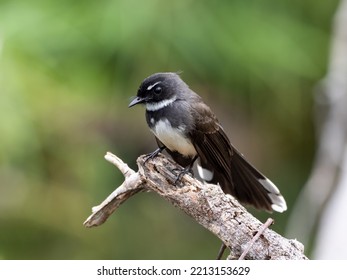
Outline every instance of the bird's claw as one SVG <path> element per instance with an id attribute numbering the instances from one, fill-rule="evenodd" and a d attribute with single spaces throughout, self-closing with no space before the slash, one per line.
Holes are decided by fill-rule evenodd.
<path id="1" fill-rule="evenodd" d="M 158 148 L 154 151 L 153 152 L 146 155 L 145 158 L 144 162 L 146 163 L 149 160 L 154 158 L 161 152 L 166 148 L 162 147 L 159 147 L 161 148 Z"/>
<path id="2" fill-rule="evenodd" d="M 178 168 L 172 170 L 173 172 L 178 171 L 179 171 L 179 172 L 175 180 L 175 184 L 179 181 L 181 180 L 184 175 L 189 174 L 193 177 L 194 176 L 193 171 L 190 167 L 190 166 L 187 167 L 182 169 L 178 169 Z"/>

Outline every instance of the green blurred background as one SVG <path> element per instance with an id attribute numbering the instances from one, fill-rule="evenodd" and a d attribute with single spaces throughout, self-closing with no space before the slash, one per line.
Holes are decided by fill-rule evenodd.
<path id="1" fill-rule="evenodd" d="M 0 259 L 214 259 L 220 246 L 219 240 L 188 217 L 153 193 L 138 194 L 126 203 L 101 227 L 86 229 L 81 225 L 91 212 L 91 207 L 99 203 L 124 180 L 119 171 L 102 158 L 107 150 L 115 153 L 136 170 L 136 157 L 154 150 L 155 142 L 145 123 L 144 108 L 127 108 L 131 96 L 135 95 L 140 82 L 152 73 L 162 71 L 183 71 L 181 77 L 208 102 L 218 116 L 232 141 L 246 157 L 278 185 L 288 202 L 289 210 L 283 214 L 272 214 L 277 223 L 272 227 L 283 235 L 291 207 L 308 176 L 315 150 L 314 127 L 312 120 L 314 88 L 326 72 L 332 21 L 338 1 L 256 0 L 212 1 L 183 0 L 159 1 L 108 0 L 95 1 L 0 0 Z M 251 210 L 260 220 L 265 221 L 269 214 Z"/>

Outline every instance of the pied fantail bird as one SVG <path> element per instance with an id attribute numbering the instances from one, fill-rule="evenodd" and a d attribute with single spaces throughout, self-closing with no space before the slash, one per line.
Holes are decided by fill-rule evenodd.
<path id="1" fill-rule="evenodd" d="M 200 176 L 205 182 L 219 184 L 223 191 L 235 197 L 239 202 L 253 206 L 258 209 L 281 212 L 287 209 L 286 203 L 278 188 L 251 164 L 243 156 L 231 143 L 214 113 L 203 101 L 201 97 L 193 91 L 189 87 L 176 73 L 157 73 L 148 77 L 141 83 L 136 96 L 129 105 L 129 108 L 137 104 L 144 104 L 146 108 L 146 120 L 149 127 L 155 136 L 160 147 L 149 156 L 153 157 L 165 148 L 175 161 L 183 167 L 191 168 L 195 160 L 198 159 L 197 167 Z"/>

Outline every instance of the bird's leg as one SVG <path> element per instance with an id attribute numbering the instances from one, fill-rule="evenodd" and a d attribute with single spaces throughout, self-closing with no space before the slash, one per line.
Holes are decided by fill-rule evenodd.
<path id="1" fill-rule="evenodd" d="M 191 176 L 194 176 L 193 171 L 192 169 L 195 161 L 197 160 L 198 156 L 197 154 L 192 160 L 191 163 L 182 170 L 179 173 L 176 178 L 175 183 L 176 184 L 184 175 L 189 173 L 193 175 Z"/>
<path id="2" fill-rule="evenodd" d="M 164 146 L 162 146 L 158 148 L 154 151 L 153 152 L 146 155 L 146 158 L 144 162 L 146 162 L 150 159 L 153 159 L 155 157 L 161 152 L 167 148 Z"/>

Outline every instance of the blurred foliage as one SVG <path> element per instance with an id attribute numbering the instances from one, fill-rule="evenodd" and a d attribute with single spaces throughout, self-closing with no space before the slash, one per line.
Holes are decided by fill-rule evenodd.
<path id="1" fill-rule="evenodd" d="M 181 70 L 183 79 L 207 101 L 220 118 L 234 144 L 278 185 L 288 202 L 289 210 L 286 214 L 273 214 L 276 221 L 274 229 L 283 234 L 286 221 L 295 198 L 308 175 L 314 152 L 314 137 L 312 121 L 312 94 L 317 83 L 326 72 L 332 18 L 338 1 L 249 0 L 215 1 L 182 0 L 174 1 L 158 1 L 111 0 L 95 1 L 0 0 L 0 259 L 214 259 L 219 247 L 219 241 L 179 211 L 153 194 L 141 194 L 125 204 L 101 228 L 85 229 L 81 224 L 90 213 L 90 208 L 103 200 L 123 179 L 117 170 L 103 159 L 104 153 L 109 150 L 119 155 L 134 168 L 136 156 L 152 151 L 156 145 L 146 126 L 142 108 L 128 109 L 127 105 L 143 78 L 155 72 Z M 264 221 L 269 214 L 254 211 Z"/>

